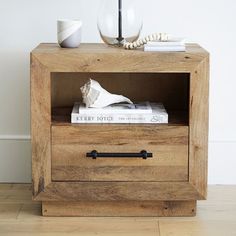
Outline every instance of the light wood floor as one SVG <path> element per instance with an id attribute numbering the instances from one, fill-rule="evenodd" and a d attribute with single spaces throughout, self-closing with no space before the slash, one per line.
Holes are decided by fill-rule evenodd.
<path id="1" fill-rule="evenodd" d="M 47 236 L 75 235 L 88 236 L 92 235 L 101 236 L 161 236 L 236 236 L 236 186 L 209 186 L 208 201 L 203 201 L 198 204 L 198 211 L 196 217 L 184 218 L 168 218 L 146 217 L 55 217 L 42 217 L 40 204 L 31 202 L 31 186 L 27 184 L 0 184 L 0 235 L 9 236 L 26 236 L 30 235 L 34 236 L 38 235 Z"/>

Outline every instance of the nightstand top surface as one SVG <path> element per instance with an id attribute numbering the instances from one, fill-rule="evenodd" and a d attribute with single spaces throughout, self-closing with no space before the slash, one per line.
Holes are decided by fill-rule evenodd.
<path id="1" fill-rule="evenodd" d="M 102 53 L 100 54 L 106 53 L 119 54 L 130 55 L 134 55 L 134 54 L 138 55 L 143 54 L 141 55 L 158 54 L 173 54 L 171 55 L 180 54 L 190 54 L 188 53 L 195 54 L 208 54 L 208 52 L 200 46 L 197 44 L 186 44 L 186 52 L 144 52 L 142 48 L 134 50 L 126 50 L 122 48 L 110 46 L 103 43 L 82 43 L 79 48 L 71 48 L 73 49 L 63 48 L 59 47 L 59 45 L 55 43 L 41 43 L 31 52 L 34 53 L 48 53 L 52 54 L 54 53 L 58 54 L 58 53 L 62 54 L 67 53 L 65 54 L 71 53 L 69 54 L 80 53 L 93 53 L 97 54 Z"/>
<path id="2" fill-rule="evenodd" d="M 139 73 L 175 72 L 191 72 L 203 61 L 209 58 L 209 53 L 197 44 L 187 44 L 186 48 L 186 52 L 144 52 L 143 49 L 133 50 L 127 50 L 120 48 L 109 46 L 105 44 L 81 44 L 80 47 L 75 49 L 61 48 L 56 43 L 42 43 L 31 52 L 31 62 L 37 60 L 51 72 L 110 72 L 114 73 L 118 72 Z"/>

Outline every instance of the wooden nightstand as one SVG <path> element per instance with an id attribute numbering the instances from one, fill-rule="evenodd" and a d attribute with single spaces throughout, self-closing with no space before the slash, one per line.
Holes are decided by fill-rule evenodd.
<path id="1" fill-rule="evenodd" d="M 42 214 L 46 216 L 191 216 L 196 214 L 196 200 L 205 199 L 207 194 L 207 157 L 208 135 L 208 114 L 209 54 L 197 44 L 187 44 L 187 51 L 182 53 L 149 53 L 138 50 L 129 51 L 100 44 L 83 44 L 77 49 L 61 49 L 55 44 L 40 44 L 31 54 L 31 117 L 33 200 L 42 201 Z M 122 94 L 135 101 L 144 101 L 163 102 L 169 114 L 169 125 L 126 125 L 116 124 L 90 125 L 70 124 L 70 112 L 75 101 L 81 101 L 80 88 L 90 77 L 98 81 L 108 90 L 114 93 Z M 86 153 L 95 150 L 102 152 L 127 152 L 138 153 L 143 150 L 153 153 L 153 158 L 144 159 L 140 158 L 102 158 L 94 159 L 86 157 Z"/>

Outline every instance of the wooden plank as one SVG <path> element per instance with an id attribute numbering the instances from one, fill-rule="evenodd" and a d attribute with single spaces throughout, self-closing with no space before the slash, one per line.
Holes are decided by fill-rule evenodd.
<path id="1" fill-rule="evenodd" d="M 171 202 L 165 201 L 166 202 L 158 201 L 129 202 L 122 202 L 118 201 L 114 202 L 107 202 L 101 201 L 103 202 L 42 202 L 42 214 L 45 216 L 107 216 L 140 216 L 166 216 L 164 217 L 173 216 L 194 216 L 196 213 L 196 201 L 175 201 Z"/>
<path id="2" fill-rule="evenodd" d="M 22 205 L 23 204 L 15 203 L 10 203 L 10 204 L 6 202 L 7 203 L 0 203 L 0 221 L 4 219 L 5 220 L 7 220 L 16 219 L 21 209 Z M 1 236 L 1 232 L 0 230 L 0 234 Z"/>
<path id="3" fill-rule="evenodd" d="M 83 125 L 79 126 L 52 126 L 52 177 L 53 181 L 144 181 L 188 181 L 188 127 L 176 126 L 178 127 L 164 126 L 128 126 L 125 128 L 121 125 L 112 126 L 106 125 L 94 125 L 92 126 Z M 95 160 L 86 157 L 86 153 L 90 152 L 95 149 L 99 152 L 117 153 L 124 152 L 138 153 L 143 150 L 153 153 L 153 157 L 146 160 L 138 158 L 99 158 Z"/>
<path id="4" fill-rule="evenodd" d="M 7 205 L 13 204 L 17 204 L 21 205 L 26 204 L 33 204 L 32 201 L 32 189 L 31 184 L 0 184 L 0 204 L 4 205 L 5 204 L 9 204 Z M 36 204 L 36 202 L 33 203 Z"/>
<path id="5" fill-rule="evenodd" d="M 155 125 L 157 126 L 149 125 L 139 126 L 138 124 L 130 126 L 124 126 L 120 124 L 114 125 L 88 125 L 81 125 L 76 126 L 52 126 L 52 145 L 66 145 L 70 144 L 91 145 L 91 144 L 98 145 L 104 145 L 104 142 L 107 146 L 110 145 L 141 145 L 139 144 L 148 145 L 188 145 L 188 126 L 163 126 Z"/>
<path id="6" fill-rule="evenodd" d="M 41 64 L 34 56 L 31 56 L 31 133 L 32 155 L 32 170 L 33 192 L 33 197 L 37 196 L 37 194 L 44 190 L 47 184 L 51 182 L 51 140 L 51 126 L 50 128 L 51 120 L 51 112 L 50 79 L 50 73 L 46 67 Z"/>
<path id="7" fill-rule="evenodd" d="M 89 167 L 69 166 L 53 165 L 52 172 L 52 181 L 105 181 L 142 181 L 146 182 L 151 181 L 159 181 L 163 182 L 168 181 L 188 181 L 188 169 L 187 165 L 185 166 L 111 166 Z"/>
<path id="8" fill-rule="evenodd" d="M 30 222 L 35 221 L 42 220 L 42 203 L 40 202 L 34 202 L 33 204 L 30 202 L 27 203 L 29 204 L 23 204 L 17 217 L 18 220 L 21 221 L 26 221 Z"/>
<path id="9" fill-rule="evenodd" d="M 187 51 L 175 53 L 172 52 L 156 53 L 151 52 L 147 53 L 142 50 L 136 50 L 128 51 L 121 48 L 113 48 L 103 44 L 82 44 L 79 48 L 74 50 L 62 49 L 56 44 L 48 44 L 46 45 L 42 45 L 33 51 L 33 53 L 39 60 L 53 72 L 149 72 L 190 72 L 206 55 L 208 53 L 197 45 L 187 45 Z"/>
<path id="10" fill-rule="evenodd" d="M 70 218 L 52 218 L 48 217 L 47 219 L 24 220 L 1 222 L 0 220 L 0 234 L 6 236 L 47 236 L 86 236 L 96 235 L 97 236 L 119 236 L 123 235 L 136 236 L 159 236 L 159 231 L 157 222 L 153 221 L 142 221 L 130 218 L 124 218 L 124 220 L 115 220 L 111 218 L 102 219 L 98 220 L 91 218 L 86 221 L 82 221 L 81 218 L 75 218 L 74 220 Z"/>
<path id="11" fill-rule="evenodd" d="M 0 183 L 0 193 L 3 192 L 18 191 L 26 191 L 26 192 L 31 190 L 32 188 L 31 184 L 15 183 Z"/>
<path id="12" fill-rule="evenodd" d="M 190 87 L 190 134 L 189 157 L 189 181 L 205 199 L 207 195 L 207 173 L 208 141 L 208 115 L 209 101 L 208 97 L 209 91 L 209 59 L 207 56 L 196 68 L 191 74 Z"/>
<path id="13" fill-rule="evenodd" d="M 36 200 L 43 201 L 160 201 L 176 201 L 180 200 L 187 201 L 193 200 L 202 199 L 202 196 L 198 194 L 193 186 L 187 182 L 53 182 L 46 187 L 45 191 L 40 193 L 36 198 Z"/>
<path id="14" fill-rule="evenodd" d="M 236 232 L 236 226 L 234 218 L 228 221 L 227 221 L 223 219 L 219 221 L 217 220 L 212 220 L 214 221 L 209 220 L 203 221 L 202 220 L 196 221 L 188 221 L 177 219 L 179 220 L 170 220 L 162 221 L 162 219 L 159 223 L 160 231 L 160 235 L 163 236 L 167 236 L 171 235 L 178 236 L 188 235 L 195 236 L 209 236 L 213 235 L 215 236 L 230 235 L 234 236 Z"/>

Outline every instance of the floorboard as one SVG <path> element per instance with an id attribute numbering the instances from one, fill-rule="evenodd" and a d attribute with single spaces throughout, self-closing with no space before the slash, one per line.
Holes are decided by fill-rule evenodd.
<path id="1" fill-rule="evenodd" d="M 198 202 L 197 217 L 176 217 L 172 218 L 164 217 L 160 218 L 156 217 L 41 217 L 41 204 L 36 202 L 32 202 L 31 197 L 31 186 L 28 184 L 0 184 L 0 236 L 26 236 L 30 235 L 35 236 L 60 236 L 64 235 L 68 236 L 79 235 L 88 236 L 92 235 L 113 236 L 164 236 L 220 236 L 224 235 L 231 236 L 236 236 L 236 186 L 209 186 L 208 196 L 208 200 Z"/>

